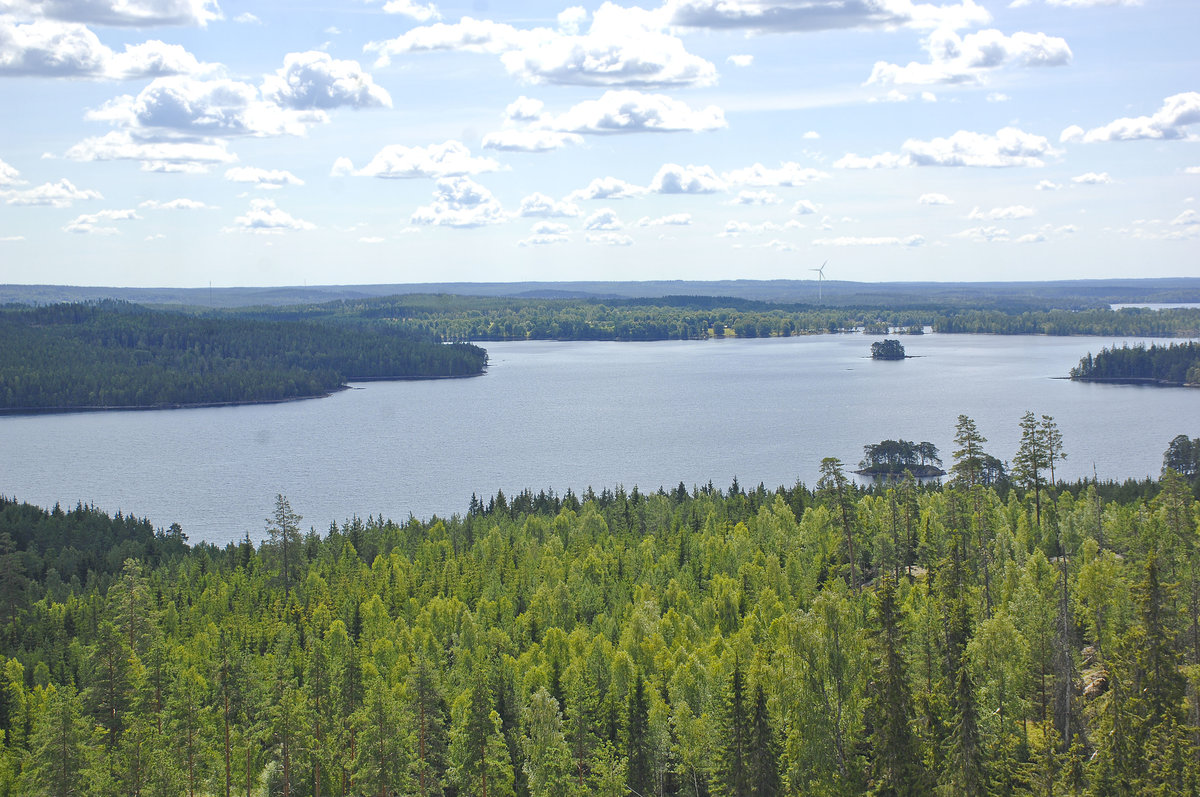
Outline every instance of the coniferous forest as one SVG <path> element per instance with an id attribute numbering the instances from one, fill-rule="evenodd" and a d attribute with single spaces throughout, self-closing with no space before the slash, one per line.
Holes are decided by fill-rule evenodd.
<path id="1" fill-rule="evenodd" d="M 865 490 L 850 483 L 839 460 L 825 459 L 816 487 L 626 489 L 475 498 L 462 516 L 401 523 L 371 517 L 308 532 L 284 495 L 264 500 L 263 544 L 188 545 L 184 531 L 85 508 L 42 510 L 9 500 L 0 501 L 0 624 L 2 640 L 0 795 L 520 795 L 1195 794 L 1200 786 L 1200 510 L 1191 485 L 1171 469 L 1154 483 L 1059 485 L 1051 472 L 1063 453 L 1053 419 L 1028 413 L 1010 472 L 984 483 L 990 453 L 971 419 L 960 415 L 947 484 L 927 488 L 911 478 Z"/>

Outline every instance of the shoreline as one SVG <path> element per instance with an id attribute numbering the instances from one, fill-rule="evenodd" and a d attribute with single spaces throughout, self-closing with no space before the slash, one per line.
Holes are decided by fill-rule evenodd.
<path id="1" fill-rule="evenodd" d="M 486 374 L 486 370 L 475 374 L 426 376 L 370 377 L 354 377 L 335 388 L 323 393 L 272 399 L 237 400 L 210 402 L 175 402 L 150 405 L 95 405 L 68 407 L 22 408 L 0 408 L 0 417 L 14 417 L 99 412 L 130 412 L 268 405 L 322 399 L 351 388 L 350 383 L 356 382 L 411 381 L 424 381 L 475 378 Z"/>
<path id="2" fill-rule="evenodd" d="M 1069 376 L 1057 378 L 1068 379 L 1072 381 L 1091 383 L 1162 387 L 1200 388 L 1200 384 L 1161 380 L 1150 377 L 1084 377 Z"/>

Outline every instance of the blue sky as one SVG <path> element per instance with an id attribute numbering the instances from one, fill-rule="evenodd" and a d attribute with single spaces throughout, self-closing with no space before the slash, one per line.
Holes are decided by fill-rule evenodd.
<path id="1" fill-rule="evenodd" d="M 417 0 L 249 2 L 206 0 L 0 0 L 0 282 L 130 286 L 279 285 L 451 281 L 807 278 L 826 259 L 828 278 L 854 280 L 1007 280 L 1200 275 L 1200 48 L 1200 4 L 1192 0 L 666 0 L 658 4 L 424 3 Z"/>

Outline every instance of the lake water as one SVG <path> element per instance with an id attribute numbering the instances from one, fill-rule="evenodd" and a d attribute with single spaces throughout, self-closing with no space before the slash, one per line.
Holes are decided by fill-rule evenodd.
<path id="1" fill-rule="evenodd" d="M 1055 417 L 1069 458 L 1056 470 L 1061 479 L 1091 478 L 1094 465 L 1102 480 L 1157 475 L 1168 443 L 1178 433 L 1200 438 L 1200 390 L 1075 383 L 1060 379 L 1085 353 L 1123 342 L 1100 338 L 928 335 L 903 338 L 910 360 L 879 363 L 868 358 L 871 337 L 861 335 L 650 343 L 540 342 L 487 344 L 492 363 L 485 377 L 461 380 L 362 384 L 325 399 L 270 405 L 184 410 L 0 417 L 0 493 L 39 505 L 94 503 L 98 508 L 146 516 L 159 528 L 178 521 L 191 539 L 223 544 L 248 534 L 260 539 L 278 492 L 319 532 L 354 515 L 380 515 L 399 520 L 465 512 L 471 496 L 534 491 L 637 486 L 644 491 L 710 482 L 724 489 L 736 475 L 743 486 L 815 483 L 821 458 L 834 455 L 853 467 L 864 445 L 891 438 L 934 442 L 949 464 L 955 421 L 960 412 L 974 417 L 992 455 L 1009 461 L 1018 447 L 1020 415 L 1027 410 Z"/>

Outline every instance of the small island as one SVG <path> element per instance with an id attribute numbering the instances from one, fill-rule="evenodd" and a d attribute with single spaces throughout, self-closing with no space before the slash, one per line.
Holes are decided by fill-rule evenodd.
<path id="1" fill-rule="evenodd" d="M 882 341 L 873 342 L 871 347 L 872 359 L 879 360 L 902 360 L 906 358 L 905 349 L 898 339 L 885 339 Z"/>
<path id="2" fill-rule="evenodd" d="M 853 472 L 859 475 L 881 478 L 885 477 L 892 478 L 901 476 L 905 471 L 911 472 L 915 478 L 933 478 L 947 475 L 941 467 L 942 462 L 937 447 L 926 441 L 916 443 L 902 440 L 884 440 L 877 444 L 864 446 L 864 458 L 859 464 L 859 469 Z"/>
<path id="3" fill-rule="evenodd" d="M 1152 345 L 1148 348 L 1141 345 L 1104 348 L 1097 355 L 1087 354 L 1070 373 L 1071 380 L 1125 384 L 1137 384 L 1176 387 L 1200 387 L 1200 343 L 1191 342 L 1180 344 L 1171 343 L 1167 346 Z"/>

